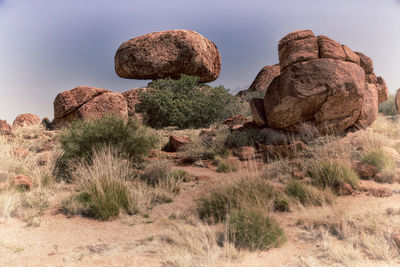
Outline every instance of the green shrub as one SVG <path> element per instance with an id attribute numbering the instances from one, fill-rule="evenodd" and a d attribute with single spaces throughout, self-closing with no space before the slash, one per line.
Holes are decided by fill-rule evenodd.
<path id="1" fill-rule="evenodd" d="M 67 174 L 71 171 L 67 169 L 75 162 L 82 159 L 90 162 L 93 151 L 96 151 L 104 147 L 113 147 L 117 149 L 123 157 L 128 158 L 135 162 L 141 162 L 151 149 L 155 147 L 157 138 L 145 128 L 141 126 L 137 120 L 129 119 L 127 122 L 122 118 L 107 116 L 106 117 L 83 121 L 79 120 L 72 122 L 68 127 L 64 129 L 60 136 L 60 141 L 63 152 L 57 163 L 57 169 L 59 169 L 59 175 L 68 180 Z"/>
<path id="2" fill-rule="evenodd" d="M 333 194 L 329 191 L 322 191 L 317 189 L 310 185 L 307 185 L 299 181 L 295 180 L 291 180 L 286 186 L 285 191 L 287 195 L 299 201 L 303 206 L 313 205 L 320 206 L 324 203 L 331 203 L 333 199 Z"/>
<path id="3" fill-rule="evenodd" d="M 338 193 L 340 186 L 348 182 L 353 188 L 357 188 L 358 183 L 359 179 L 358 175 L 349 167 L 339 162 L 335 161 L 328 161 L 311 167 L 308 171 L 314 185 L 318 186 L 325 189 L 327 188 L 331 188 Z"/>
<path id="4" fill-rule="evenodd" d="M 244 179 L 232 184 L 224 185 L 216 188 L 207 193 L 197 201 L 197 211 L 200 218 L 211 223 L 216 222 L 224 221 L 230 211 L 239 209 L 244 206 L 251 205 L 259 205 L 266 209 L 269 209 L 277 211 L 289 211 L 289 204 L 285 196 L 267 181 L 259 179 L 253 180 L 254 179 L 248 180 Z"/>
<path id="5" fill-rule="evenodd" d="M 395 103 L 395 96 L 393 95 L 389 95 L 388 98 L 388 100 L 379 104 L 379 109 L 378 107 L 379 112 L 387 116 L 393 116 L 398 114 Z"/>
<path id="6" fill-rule="evenodd" d="M 286 240 L 285 236 L 283 231 L 276 221 L 266 215 L 265 212 L 255 209 L 243 209 L 232 211 L 229 215 L 227 221 L 227 232 L 228 240 L 234 243 L 237 247 L 250 249 L 251 250 L 258 250 L 256 249 L 264 250 L 278 246 Z"/>
<path id="7" fill-rule="evenodd" d="M 180 79 L 176 80 L 167 78 L 153 81 L 150 86 L 154 89 L 144 91 L 139 95 L 140 103 L 136 105 L 136 109 L 144 114 L 144 119 L 152 128 L 161 128 L 169 126 L 175 126 L 181 129 L 190 128 L 197 128 L 208 127 L 213 123 L 221 121 L 236 113 L 238 109 L 242 104 L 240 98 L 230 95 L 224 87 L 220 86 L 213 88 L 198 82 L 198 78 L 185 75 L 182 75 Z"/>
<path id="8" fill-rule="evenodd" d="M 363 163 L 364 162 L 370 164 L 374 166 L 380 171 L 384 170 L 385 168 L 390 169 L 396 168 L 395 167 L 395 163 L 391 156 L 383 150 L 381 149 L 374 149 L 370 151 L 362 158 Z"/>

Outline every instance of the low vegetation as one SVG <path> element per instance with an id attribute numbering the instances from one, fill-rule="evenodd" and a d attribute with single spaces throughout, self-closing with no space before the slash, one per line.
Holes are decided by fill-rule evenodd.
<path id="1" fill-rule="evenodd" d="M 170 126 L 174 126 L 181 129 L 190 128 L 203 128 L 208 127 L 213 123 L 219 122 L 235 114 L 240 113 L 240 109 L 246 107 L 245 103 L 242 103 L 240 98 L 230 95 L 226 89 L 222 86 L 214 87 L 199 83 L 197 78 L 185 75 L 182 75 L 180 79 L 176 80 L 170 79 L 162 79 L 151 82 L 152 90 L 146 90 L 141 93 L 139 98 L 141 102 L 137 106 L 137 110 L 143 113 L 145 122 L 152 127 L 157 129 Z"/>
<path id="2" fill-rule="evenodd" d="M 61 156 L 58 160 L 57 170 L 59 175 L 67 181 L 71 180 L 69 176 L 71 169 L 80 160 L 84 160 L 90 163 L 93 152 L 105 147 L 113 147 L 117 149 L 122 157 L 126 158 L 134 162 L 140 162 L 146 157 L 151 149 L 155 147 L 157 142 L 154 134 L 144 127 L 137 121 L 133 119 L 126 120 L 118 117 L 109 116 L 101 118 L 84 121 L 76 121 L 70 124 L 60 135 L 61 148 L 63 152 Z"/>
<path id="3" fill-rule="evenodd" d="M 268 216 L 268 214 L 262 209 L 247 208 L 232 211 L 229 215 L 227 221 L 227 235 L 230 242 L 234 243 L 236 247 L 252 250 L 264 250 L 278 246 L 286 240 L 282 229 L 275 220 Z"/>
<path id="4" fill-rule="evenodd" d="M 309 174 L 312 180 L 313 184 L 323 189 L 330 188 L 338 193 L 341 186 L 347 183 L 351 185 L 353 188 L 357 188 L 359 179 L 358 175 L 349 167 L 342 163 L 338 161 L 323 161 L 316 164 L 309 169 Z"/>
<path id="5" fill-rule="evenodd" d="M 313 205 L 317 206 L 321 206 L 325 203 L 329 204 L 333 202 L 334 196 L 330 190 L 331 189 L 326 189 L 323 191 L 316 188 L 303 182 L 295 180 L 291 180 L 286 186 L 285 191 L 287 195 L 300 203 L 305 206 Z"/>
<path id="6" fill-rule="evenodd" d="M 368 163 L 374 166 L 379 170 L 377 171 L 382 171 L 387 168 L 395 168 L 395 163 L 392 157 L 386 152 L 381 148 L 377 149 L 373 149 L 366 153 L 362 159 L 363 162 Z"/>

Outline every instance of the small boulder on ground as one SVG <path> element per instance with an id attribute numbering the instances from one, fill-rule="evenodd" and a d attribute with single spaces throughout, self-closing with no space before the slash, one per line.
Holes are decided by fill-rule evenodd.
<path id="1" fill-rule="evenodd" d="M 171 148 L 172 152 L 176 152 L 180 150 L 183 146 L 188 144 L 192 142 L 191 141 L 190 138 L 186 135 L 171 135 L 169 139 L 170 150 Z"/>
<path id="2" fill-rule="evenodd" d="M 37 125 L 41 124 L 41 120 L 40 119 L 37 115 L 29 113 L 24 113 L 26 114 L 21 114 L 17 116 L 13 123 L 13 127 L 17 128 L 18 127 L 34 126 Z"/>
<path id="3" fill-rule="evenodd" d="M 27 191 L 31 189 L 33 185 L 33 183 L 31 179 L 28 176 L 24 175 L 18 175 L 11 181 L 11 185 L 18 188 L 22 190 L 27 190 Z"/>
<path id="4" fill-rule="evenodd" d="M 374 166 L 370 164 L 359 161 L 354 161 L 352 164 L 352 168 L 359 174 L 360 178 L 364 179 L 371 178 L 376 177 L 374 176 L 378 173 L 378 169 Z"/>
<path id="5" fill-rule="evenodd" d="M 152 79 L 169 78 L 178 79 L 183 74 L 199 77 L 200 82 L 211 82 L 218 78 L 221 68 L 221 59 L 216 45 L 211 41 L 195 31 L 185 30 L 171 30 L 167 31 L 155 32 L 134 38 L 123 43 L 118 49 L 115 56 L 115 70 L 118 75 L 123 78 L 136 79 Z"/>

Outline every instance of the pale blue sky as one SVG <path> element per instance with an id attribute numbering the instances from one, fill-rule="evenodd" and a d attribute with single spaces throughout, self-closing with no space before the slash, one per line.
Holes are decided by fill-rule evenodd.
<path id="1" fill-rule="evenodd" d="M 10 123 L 20 113 L 32 112 L 42 117 L 53 117 L 53 101 L 58 92 L 74 88 L 79 85 L 90 85 L 120 92 L 133 88 L 146 85 L 148 81 L 121 79 L 115 74 L 113 61 L 116 50 L 122 42 L 137 36 L 151 32 L 172 29 L 188 29 L 195 30 L 216 43 L 222 58 L 222 69 L 220 77 L 212 84 L 234 89 L 249 85 L 263 66 L 278 63 L 277 42 L 286 34 L 297 29 L 311 29 L 316 34 L 326 35 L 358 51 L 362 51 L 374 60 L 376 73 L 384 77 L 392 93 L 400 86 L 400 1 L 392 0 L 263 0 L 234 1 L 230 0 L 157 0 L 138 1 L 126 0 L 33 0 L 0 0 L 0 118 L 7 119 Z"/>

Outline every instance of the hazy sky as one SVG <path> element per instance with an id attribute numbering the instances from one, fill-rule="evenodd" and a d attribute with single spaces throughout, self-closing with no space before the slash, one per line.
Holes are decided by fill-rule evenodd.
<path id="1" fill-rule="evenodd" d="M 150 32 L 174 29 L 188 29 L 195 30 L 216 43 L 222 57 L 222 67 L 221 76 L 211 85 L 221 85 L 233 89 L 248 86 L 261 68 L 278 62 L 277 43 L 283 36 L 292 31 L 302 29 L 312 29 L 316 35 L 323 34 L 347 45 L 354 50 L 363 52 L 374 60 L 376 74 L 384 77 L 392 93 L 400 86 L 400 0 L 248 0 L 244 1 L 222 0 L 148 0 L 144 1 L 124 0 L 0 0 L 0 118 L 7 119 L 10 123 L 20 113 L 35 113 L 42 117 L 47 116 L 53 119 L 53 101 L 57 93 L 74 88 L 79 85 L 88 85 L 120 92 L 133 88 L 146 85 L 148 81 L 123 79 L 116 75 L 114 69 L 114 55 L 121 42 Z"/>

